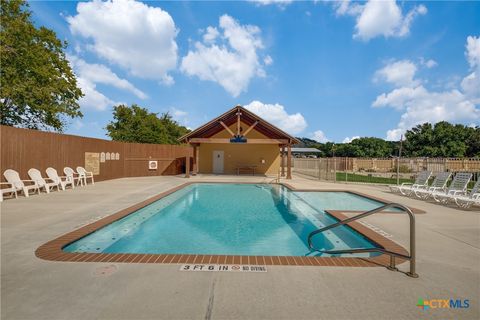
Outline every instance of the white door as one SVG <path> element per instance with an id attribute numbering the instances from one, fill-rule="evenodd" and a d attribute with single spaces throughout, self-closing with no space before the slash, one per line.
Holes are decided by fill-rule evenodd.
<path id="1" fill-rule="evenodd" d="M 223 174 L 224 172 L 224 151 L 213 151 L 213 173 L 218 174 Z"/>

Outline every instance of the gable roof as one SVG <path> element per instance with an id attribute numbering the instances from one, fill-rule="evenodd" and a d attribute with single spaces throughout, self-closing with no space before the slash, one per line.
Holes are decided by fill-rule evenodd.
<path id="1" fill-rule="evenodd" d="M 240 121 L 250 126 L 256 122 L 258 122 L 254 129 L 269 138 L 274 139 L 288 139 L 293 144 L 300 143 L 300 141 L 294 137 L 263 119 L 257 115 L 241 106 L 238 105 L 226 112 L 178 139 L 181 142 L 188 142 L 189 139 L 194 138 L 209 138 L 225 129 L 220 123 L 221 120 L 226 126 L 230 126 L 237 121 L 237 113 L 241 112 L 241 116 Z"/>

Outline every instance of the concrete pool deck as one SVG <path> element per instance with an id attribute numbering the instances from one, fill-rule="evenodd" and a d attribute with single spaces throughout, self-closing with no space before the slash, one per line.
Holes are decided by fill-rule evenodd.
<path id="1" fill-rule="evenodd" d="M 34 253 L 39 246 L 63 234 L 186 182 L 183 177 L 156 177 L 128 178 L 100 182 L 83 188 L 4 201 L 1 206 L 1 319 L 410 319 L 427 318 L 478 319 L 480 315 L 480 215 L 479 209 L 466 211 L 390 194 L 385 186 L 377 186 L 327 183 L 297 177 L 287 182 L 297 188 L 352 190 L 424 210 L 426 214 L 416 215 L 417 227 L 417 273 L 421 276 L 417 280 L 383 268 L 366 268 L 298 266 L 268 266 L 268 273 L 179 272 L 179 265 L 64 262 L 45 261 L 36 257 Z M 378 214 L 364 220 L 391 235 L 391 239 L 408 249 L 408 219 L 406 215 L 390 214 Z M 470 307 L 466 309 L 433 309 L 424 311 L 415 305 L 419 299 L 470 299 Z M 272 180 L 264 177 L 196 176 L 187 181 L 266 182 Z M 398 266 L 403 271 L 408 270 L 408 262 Z"/>

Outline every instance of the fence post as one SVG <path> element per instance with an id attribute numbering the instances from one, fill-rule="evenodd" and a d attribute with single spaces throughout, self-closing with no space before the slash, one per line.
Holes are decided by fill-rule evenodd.
<path id="1" fill-rule="evenodd" d="M 401 135 L 400 142 L 399 152 L 397 160 L 397 185 L 399 185 L 400 178 L 399 177 L 400 160 L 402 151 L 402 147 L 403 143 L 402 144 L 403 139 L 403 135 Z"/>
<path id="2" fill-rule="evenodd" d="M 348 182 L 348 172 L 347 161 L 347 157 L 344 158 L 345 175 L 345 182 Z"/>
<path id="3" fill-rule="evenodd" d="M 334 182 L 336 183 L 337 178 L 336 177 L 336 157 L 334 157 Z"/>

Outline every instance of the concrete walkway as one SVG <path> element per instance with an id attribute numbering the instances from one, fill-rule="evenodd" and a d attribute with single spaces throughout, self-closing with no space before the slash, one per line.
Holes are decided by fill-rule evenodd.
<path id="1" fill-rule="evenodd" d="M 179 265 L 78 263 L 44 261 L 35 257 L 34 252 L 40 245 L 78 227 L 137 203 L 187 181 L 179 177 L 142 177 L 106 181 L 84 188 L 4 201 L 1 205 L 1 319 L 420 319 L 480 319 L 480 212 L 473 210 L 465 211 L 390 194 L 385 187 L 360 185 L 323 183 L 298 177 L 288 182 L 298 188 L 354 190 L 421 209 L 428 213 L 417 215 L 417 268 L 420 278 L 412 279 L 398 272 L 392 272 L 382 268 L 361 268 L 269 266 L 266 273 L 179 272 Z M 397 214 L 380 214 L 369 217 L 365 221 L 391 235 L 393 240 L 408 248 L 408 217 Z M 436 309 L 424 311 L 415 305 L 419 299 L 469 299 L 470 307 L 466 309 Z M 264 182 L 272 179 L 259 177 L 197 176 L 188 181 L 227 181 Z M 409 264 L 402 264 L 400 268 L 407 271 Z M 100 273 L 103 267 L 109 267 L 104 274 Z"/>

